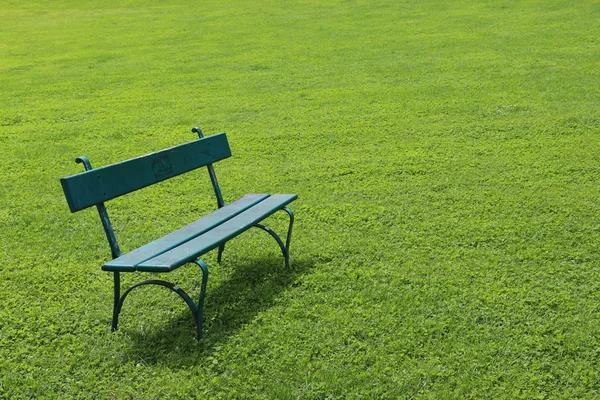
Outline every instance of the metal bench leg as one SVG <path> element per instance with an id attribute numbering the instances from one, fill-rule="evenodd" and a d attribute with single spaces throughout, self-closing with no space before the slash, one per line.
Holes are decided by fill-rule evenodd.
<path id="1" fill-rule="evenodd" d="M 286 242 L 285 245 L 282 241 L 278 235 L 274 231 L 267 227 L 263 225 L 259 224 L 255 224 L 254 226 L 263 230 L 270 234 L 278 243 L 282 251 L 285 260 L 285 264 L 286 268 L 290 269 L 289 254 L 289 250 L 294 219 L 294 214 L 289 208 L 285 207 L 282 209 L 287 212 L 290 217 L 290 220 Z"/>
<path id="2" fill-rule="evenodd" d="M 117 307 L 120 302 L 120 272 L 113 272 L 114 284 L 114 295 L 113 308 L 112 331 L 116 331 L 118 326 L 118 316 L 120 308 Z"/>
<path id="3" fill-rule="evenodd" d="M 271 229 L 261 224 L 256 224 L 253 226 L 261 229 L 268 233 L 276 240 L 280 247 L 285 260 L 286 266 L 286 268 L 289 268 L 289 255 L 287 250 L 284 244 L 277 234 Z"/>
<path id="4" fill-rule="evenodd" d="M 222 255 L 224 251 L 225 247 L 225 243 L 224 243 L 220 245 L 218 249 L 218 256 L 217 260 L 219 264 L 221 263 Z"/>
<path id="5" fill-rule="evenodd" d="M 203 313 L 203 307 L 208 277 L 208 268 L 204 262 L 198 259 L 192 262 L 199 266 L 202 270 L 202 282 L 198 305 L 196 305 L 189 295 L 180 287 L 172 283 L 161 280 L 149 280 L 138 283 L 134 285 L 124 292 L 122 296 L 118 297 L 120 287 L 117 285 L 119 278 L 118 273 L 115 273 L 115 295 L 116 301 L 113 312 L 112 331 L 116 331 L 118 324 L 118 318 L 124 302 L 129 293 L 134 289 L 141 286 L 153 284 L 154 285 L 162 286 L 178 294 L 186 303 L 192 313 L 197 329 L 197 337 L 199 341 L 202 337 Z"/>
<path id="6" fill-rule="evenodd" d="M 292 235 L 292 231 L 294 220 L 294 215 L 290 208 L 284 207 L 283 210 L 289 215 L 290 219 L 286 243 L 286 249 L 289 259 L 289 249 Z"/>
<path id="7" fill-rule="evenodd" d="M 198 340 L 202 339 L 203 331 L 203 308 L 208 278 L 208 267 L 202 260 L 198 259 L 192 262 L 196 264 L 201 268 L 202 272 L 202 281 L 198 304 L 197 306 L 196 317 Z"/>

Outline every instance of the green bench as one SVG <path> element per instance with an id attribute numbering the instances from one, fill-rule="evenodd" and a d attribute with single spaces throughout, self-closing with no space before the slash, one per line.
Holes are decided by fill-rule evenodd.
<path id="1" fill-rule="evenodd" d="M 194 128 L 200 139 L 160 151 L 100 168 L 93 168 L 86 157 L 77 158 L 76 163 L 82 163 L 87 171 L 60 179 L 71 213 L 96 205 L 112 254 L 112 259 L 101 268 L 114 274 L 114 295 L 112 331 L 118 328 L 118 318 L 125 299 L 132 290 L 143 285 L 157 285 L 165 287 L 178 294 L 190 308 L 197 328 L 198 339 L 202 339 L 203 306 L 208 276 L 208 266 L 198 257 L 218 247 L 218 259 L 219 264 L 227 241 L 253 227 L 259 228 L 270 234 L 280 246 L 287 268 L 289 268 L 289 251 L 294 215 L 287 205 L 298 197 L 294 194 L 248 194 L 229 204 L 225 204 L 212 164 L 232 155 L 225 133 L 204 137 L 200 128 Z M 169 234 L 128 253 L 121 254 L 104 202 L 148 186 L 196 169 L 201 167 L 207 167 L 217 201 L 217 210 Z M 134 285 L 121 294 L 120 273 L 137 271 L 160 273 L 169 272 L 187 263 L 197 264 L 202 270 L 202 280 L 199 298 L 197 303 L 177 285 L 163 280 L 147 280 Z M 284 243 L 275 232 L 259 222 L 280 210 L 285 211 L 290 217 L 286 243 Z"/>

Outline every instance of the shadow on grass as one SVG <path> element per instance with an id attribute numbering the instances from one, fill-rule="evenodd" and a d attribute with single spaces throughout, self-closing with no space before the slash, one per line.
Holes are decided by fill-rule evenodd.
<path id="1" fill-rule="evenodd" d="M 315 264 L 309 260 L 295 259 L 290 269 L 283 268 L 280 258 L 271 258 L 267 259 L 257 259 L 246 265 L 232 266 L 234 270 L 231 275 L 218 286 L 208 288 L 204 308 L 204 338 L 200 341 L 196 340 L 194 323 L 191 314 L 187 308 L 182 310 L 176 317 L 162 323 L 160 329 L 144 334 L 138 331 L 130 332 L 132 343 L 124 356 L 126 360 L 152 365 L 161 364 L 174 368 L 192 365 L 197 365 L 230 337 L 238 332 L 244 325 L 249 323 L 261 312 L 273 306 L 279 294 L 292 285 L 297 278 L 311 269 Z M 198 295 L 194 291 L 193 298 Z"/>

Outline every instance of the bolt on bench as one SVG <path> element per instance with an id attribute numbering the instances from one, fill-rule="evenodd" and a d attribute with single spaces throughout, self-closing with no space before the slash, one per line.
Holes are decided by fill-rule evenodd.
<path id="1" fill-rule="evenodd" d="M 112 260 L 103 265 L 101 269 L 114 273 L 114 296 L 112 330 L 117 330 L 119 313 L 128 294 L 137 287 L 151 284 L 165 287 L 178 294 L 190 308 L 196 324 L 198 339 L 202 339 L 203 306 L 208 278 L 208 266 L 198 257 L 218 247 L 218 260 L 219 264 L 227 241 L 253 227 L 259 228 L 270 234 L 280 246 L 287 268 L 289 268 L 289 251 L 294 215 L 287 205 L 299 197 L 295 194 L 248 194 L 229 204 L 225 205 L 212 163 L 232 156 L 225 132 L 205 138 L 198 127 L 191 130 L 199 135 L 200 139 L 160 151 L 107 166 L 93 169 L 88 159 L 82 156 L 76 159 L 76 163 L 82 163 L 87 171 L 60 179 L 71 213 L 96 205 L 112 254 Z M 121 254 L 104 202 L 204 166 L 207 167 L 217 200 L 217 210 L 171 233 L 126 254 Z M 199 298 L 197 303 L 177 285 L 163 280 L 147 280 L 134 285 L 121 294 L 120 273 L 137 271 L 161 273 L 169 272 L 187 263 L 197 264 L 203 273 Z M 285 245 L 275 232 L 259 222 L 280 210 L 286 211 L 290 219 Z"/>

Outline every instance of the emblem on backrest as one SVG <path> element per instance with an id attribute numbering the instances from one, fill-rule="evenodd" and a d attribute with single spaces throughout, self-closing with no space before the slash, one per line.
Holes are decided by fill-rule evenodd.
<path id="1" fill-rule="evenodd" d="M 152 167 L 155 178 L 159 179 L 171 175 L 173 171 L 173 167 L 171 163 L 170 159 L 167 155 L 163 155 L 152 160 Z"/>

